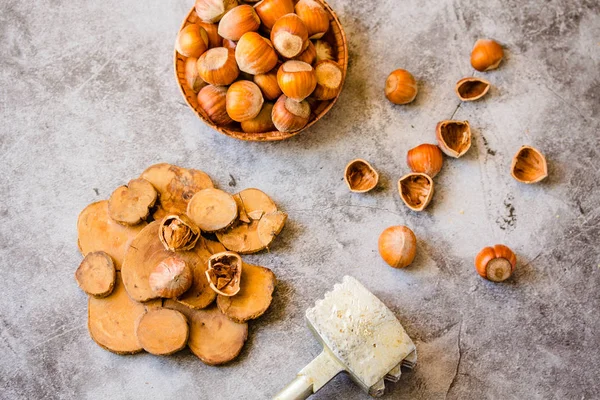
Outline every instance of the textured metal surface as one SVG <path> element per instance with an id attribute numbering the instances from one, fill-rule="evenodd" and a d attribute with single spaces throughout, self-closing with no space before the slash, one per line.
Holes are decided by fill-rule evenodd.
<path id="1" fill-rule="evenodd" d="M 267 399 L 322 350 L 304 324 L 304 312 L 346 273 L 356 277 L 397 314 L 418 349 L 419 361 L 414 371 L 403 374 L 388 396 L 395 399 L 503 399 L 595 398 L 600 391 L 600 320 L 599 183 L 600 51 L 600 9 L 597 0 L 432 0 L 330 1 L 345 27 L 351 54 L 346 84 L 337 105 L 312 129 L 282 143 L 243 143 L 210 130 L 184 104 L 172 74 L 172 48 L 178 27 L 191 1 L 39 1 L 35 3 L 5 0 L 0 15 L 0 219 L 0 267 L 2 274 L 0 313 L 0 397 L 4 399 L 167 399 L 194 396 L 204 399 Z M 113 189 L 141 173 L 149 164 L 164 161 L 205 170 L 221 188 L 234 191 L 249 187 L 263 188 L 289 216 L 288 224 L 269 252 L 244 259 L 273 269 L 279 279 L 270 311 L 250 326 L 249 340 L 237 361 L 222 368 L 207 367 L 187 351 L 165 358 L 148 355 L 116 356 L 95 345 L 86 331 L 86 296 L 78 289 L 72 276 L 81 259 L 76 247 L 76 215 L 86 204 L 108 197 Z M 473 146 L 461 160 L 448 160 L 436 179 L 436 195 L 424 213 L 409 212 L 396 193 L 396 180 L 406 172 L 405 151 L 423 142 L 433 142 L 436 122 L 452 117 L 469 120 L 474 131 Z M 473 73 L 468 60 L 475 39 L 487 36 L 499 39 L 507 48 L 506 60 L 497 71 L 483 74 L 494 85 L 484 100 L 461 105 L 453 92 L 456 81 Z M 393 271 L 377 256 L 377 235 L 391 224 L 408 224 L 418 237 L 418 253 L 412 268 Z M 481 247 L 500 242 L 509 245 L 518 255 L 516 275 L 504 285 L 485 282 L 474 272 L 473 259 Z M 536 186 L 519 185 L 509 174 L 510 159 L 523 143 L 537 147 L 549 161 L 549 178 Z M 421 90 L 414 105 L 392 106 L 382 94 L 386 74 L 399 66 L 414 72 Z M 350 194 L 342 178 L 346 162 L 358 157 L 368 160 L 381 173 L 380 187 L 367 194 Z M 367 399 L 366 395 L 344 375 L 337 376 L 315 398 Z"/>

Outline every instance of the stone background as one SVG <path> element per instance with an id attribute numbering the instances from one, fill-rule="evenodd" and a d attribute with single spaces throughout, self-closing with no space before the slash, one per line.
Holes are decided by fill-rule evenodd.
<path id="1" fill-rule="evenodd" d="M 595 0 L 431 0 L 331 1 L 349 37 L 350 61 L 347 83 L 336 107 L 311 130 L 282 143 L 242 143 L 209 130 L 185 105 L 173 78 L 172 51 L 177 30 L 192 1 L 24 1 L 3 0 L 0 16 L 0 191 L 0 266 L 3 284 L 0 311 L 0 399 L 268 399 L 321 350 L 303 322 L 303 312 L 347 273 L 359 279 L 395 312 L 419 349 L 419 366 L 390 388 L 389 399 L 593 399 L 600 394 L 600 267 L 599 234 L 600 4 Z M 158 161 L 206 170 L 220 187 L 233 191 L 256 186 L 270 194 L 291 219 L 270 252 L 245 258 L 272 268 L 280 279 L 270 311 L 250 327 L 250 338 L 238 360 L 222 368 L 207 367 L 186 350 L 166 359 L 148 355 L 116 356 L 100 348 L 89 337 L 86 326 L 86 297 L 77 287 L 72 276 L 81 259 L 76 246 L 76 215 L 90 202 L 107 198 L 113 190 Z M 436 181 L 436 195 L 425 213 L 412 213 L 403 205 L 396 191 L 396 180 L 406 172 L 405 151 L 423 142 L 433 142 L 436 122 L 452 117 L 469 120 L 474 128 L 474 145 L 464 158 L 447 161 Z M 453 91 L 456 80 L 474 73 L 469 64 L 470 48 L 479 37 L 494 37 L 506 46 L 506 58 L 499 70 L 484 74 L 494 87 L 483 101 L 460 105 Z M 402 270 L 389 269 L 377 255 L 377 237 L 385 227 L 396 224 L 408 224 L 419 238 L 418 255 L 412 267 Z M 490 284 L 477 276 L 471 263 L 482 246 L 503 242 L 515 250 L 519 260 L 515 277 L 503 284 Z M 510 159 L 522 144 L 534 145 L 548 157 L 550 176 L 541 184 L 526 186 L 509 177 Z M 349 194 L 341 177 L 346 163 L 357 156 L 370 160 L 383 176 L 377 191 L 364 195 Z M 400 66 L 413 72 L 419 81 L 420 96 L 409 106 L 393 106 L 382 96 L 386 74 Z M 367 399 L 343 374 L 317 395 L 316 399 Z"/>

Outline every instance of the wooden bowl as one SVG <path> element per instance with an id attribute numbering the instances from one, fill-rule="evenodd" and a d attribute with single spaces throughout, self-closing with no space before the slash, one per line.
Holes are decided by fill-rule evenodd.
<path id="1" fill-rule="evenodd" d="M 197 95 L 188 85 L 185 78 L 185 62 L 186 58 L 175 51 L 174 57 L 175 71 L 177 82 L 186 102 L 199 118 L 211 127 L 221 133 L 237 139 L 249 141 L 277 141 L 286 139 L 299 133 L 310 127 L 320 119 L 333 107 L 341 92 L 333 99 L 325 101 L 310 101 L 311 107 L 311 116 L 309 122 L 303 129 L 293 132 L 282 132 L 276 131 L 261 133 L 247 133 L 242 131 L 239 123 L 225 127 L 214 124 L 199 105 L 197 99 Z M 346 77 L 348 62 L 348 50 L 346 37 L 338 17 L 328 4 L 323 0 L 315 0 L 323 5 L 330 16 L 330 28 L 321 40 L 325 40 L 331 44 L 334 58 L 342 68 L 342 88 Z M 185 19 L 180 30 L 189 24 L 196 23 L 199 19 L 193 7 Z"/>

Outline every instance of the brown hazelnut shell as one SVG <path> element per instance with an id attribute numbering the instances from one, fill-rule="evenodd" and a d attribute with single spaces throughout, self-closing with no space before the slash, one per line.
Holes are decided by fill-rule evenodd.
<path id="1" fill-rule="evenodd" d="M 445 120 L 438 123 L 436 127 L 436 138 L 440 149 L 447 155 L 454 158 L 458 158 L 464 155 L 471 148 L 471 131 L 469 121 Z"/>
<path id="2" fill-rule="evenodd" d="M 479 39 L 475 44 L 471 53 L 471 65 L 477 70 L 482 72 L 494 69 L 498 67 L 503 58 L 504 54 L 502 46 L 493 40 L 487 39 Z"/>
<path id="3" fill-rule="evenodd" d="M 399 194 L 404 203 L 413 211 L 421 211 L 425 209 L 432 199 L 434 192 L 434 184 L 432 178 L 426 174 L 422 173 L 409 173 L 398 180 L 398 188 Z"/>
<path id="4" fill-rule="evenodd" d="M 478 253 L 475 259 L 475 267 L 480 276 L 486 279 L 496 282 L 500 282 L 505 280 L 512 275 L 516 266 L 516 255 L 511 249 L 504 245 L 498 244 L 491 247 L 485 247 Z"/>
<path id="5" fill-rule="evenodd" d="M 481 78 L 475 77 L 467 77 L 458 81 L 455 87 L 455 91 L 457 95 L 461 101 L 473 101 L 477 100 L 481 98 L 488 93 L 491 85 L 487 80 Z"/>
<path id="6" fill-rule="evenodd" d="M 230 251 L 213 254 L 208 260 L 208 268 L 205 273 L 210 286 L 217 294 L 230 297 L 239 293 L 242 273 L 242 260 L 239 254 Z"/>
<path id="7" fill-rule="evenodd" d="M 379 180 L 379 173 L 372 167 L 370 163 L 362 159 L 354 159 L 347 164 L 344 173 L 344 179 L 350 191 L 357 193 L 365 193 L 375 188 Z"/>
<path id="8" fill-rule="evenodd" d="M 378 241 L 378 246 L 379 254 L 387 264 L 394 268 L 403 268 L 411 264 L 415 258 L 417 243 L 415 234 L 412 230 L 405 226 L 392 226 L 385 229 L 381 234 Z"/>
<path id="9" fill-rule="evenodd" d="M 536 183 L 544 179 L 548 176 L 548 170 L 546 160 L 543 154 L 538 150 L 530 146 L 522 146 L 512 159 L 511 170 L 511 174 L 517 181 L 528 184 Z"/>

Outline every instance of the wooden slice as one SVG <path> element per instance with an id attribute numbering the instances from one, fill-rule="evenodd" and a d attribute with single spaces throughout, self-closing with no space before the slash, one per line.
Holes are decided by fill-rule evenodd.
<path id="1" fill-rule="evenodd" d="M 184 348 L 188 342 L 189 331 L 187 319 L 181 312 L 166 308 L 157 308 L 144 313 L 137 322 L 136 334 L 139 342 L 145 351 L 155 355 L 170 355 Z"/>
<path id="2" fill-rule="evenodd" d="M 145 179 L 151 183 L 157 191 L 159 195 L 160 210 L 166 214 L 185 214 L 189 200 L 193 197 L 195 193 L 203 189 L 210 188 L 214 186 L 209 176 L 202 171 L 192 169 L 188 169 L 164 163 L 160 163 L 149 167 L 141 174 L 141 178 Z"/>
<path id="3" fill-rule="evenodd" d="M 91 252 L 102 251 L 109 255 L 113 260 L 116 270 L 120 270 L 125 254 L 131 243 L 138 234 L 147 224 L 144 222 L 135 226 L 125 226 L 116 222 L 109 217 L 108 208 L 108 201 L 105 200 L 89 204 L 80 214 L 77 222 L 79 248 L 84 256 Z"/>
<path id="4" fill-rule="evenodd" d="M 239 354 L 247 338 L 248 332 L 248 325 L 245 323 L 237 323 L 228 318 L 215 306 L 210 307 L 202 310 L 197 310 L 189 308 L 176 301 L 166 300 L 165 307 L 176 310 L 184 314 L 188 319 L 190 328 L 190 332 L 188 342 L 188 346 L 193 353 L 205 363 L 211 365 L 217 365 L 226 363 L 236 358 Z"/>
<path id="5" fill-rule="evenodd" d="M 82 290 L 89 295 L 97 297 L 106 297 L 113 291 L 116 278 L 116 272 L 113 261 L 105 252 L 100 251 L 88 253 L 76 271 L 75 276 L 77 283 Z"/>
<path id="6" fill-rule="evenodd" d="M 215 232 L 228 227 L 234 222 L 238 215 L 238 210 L 237 203 L 231 195 L 221 190 L 213 188 L 209 188 L 197 192 L 190 201 L 187 208 L 187 215 L 202 231 L 209 232 Z"/>
<path id="7" fill-rule="evenodd" d="M 102 347 L 112 352 L 119 354 L 133 354 L 142 351 L 142 348 L 139 344 L 135 332 L 136 322 L 145 311 L 144 305 L 133 300 L 129 297 L 122 282 L 120 273 L 118 273 L 116 283 L 112 294 L 104 298 L 97 298 L 90 296 L 88 300 L 88 329 L 93 340 Z"/>
<path id="8" fill-rule="evenodd" d="M 244 322 L 248 320 L 257 318 L 263 314 L 268 308 L 271 303 L 276 280 L 274 273 L 269 269 L 264 267 L 243 263 L 240 290 L 236 295 L 231 297 L 219 295 L 217 298 L 217 305 L 220 310 L 231 319 L 237 322 Z"/>
<path id="9" fill-rule="evenodd" d="M 148 217 L 150 210 L 154 205 L 157 199 L 157 193 L 153 186 L 147 180 L 139 178 L 130 181 L 127 186 L 122 186 L 118 188 L 111 194 L 108 205 L 110 218 L 124 225 L 137 225 Z"/>

